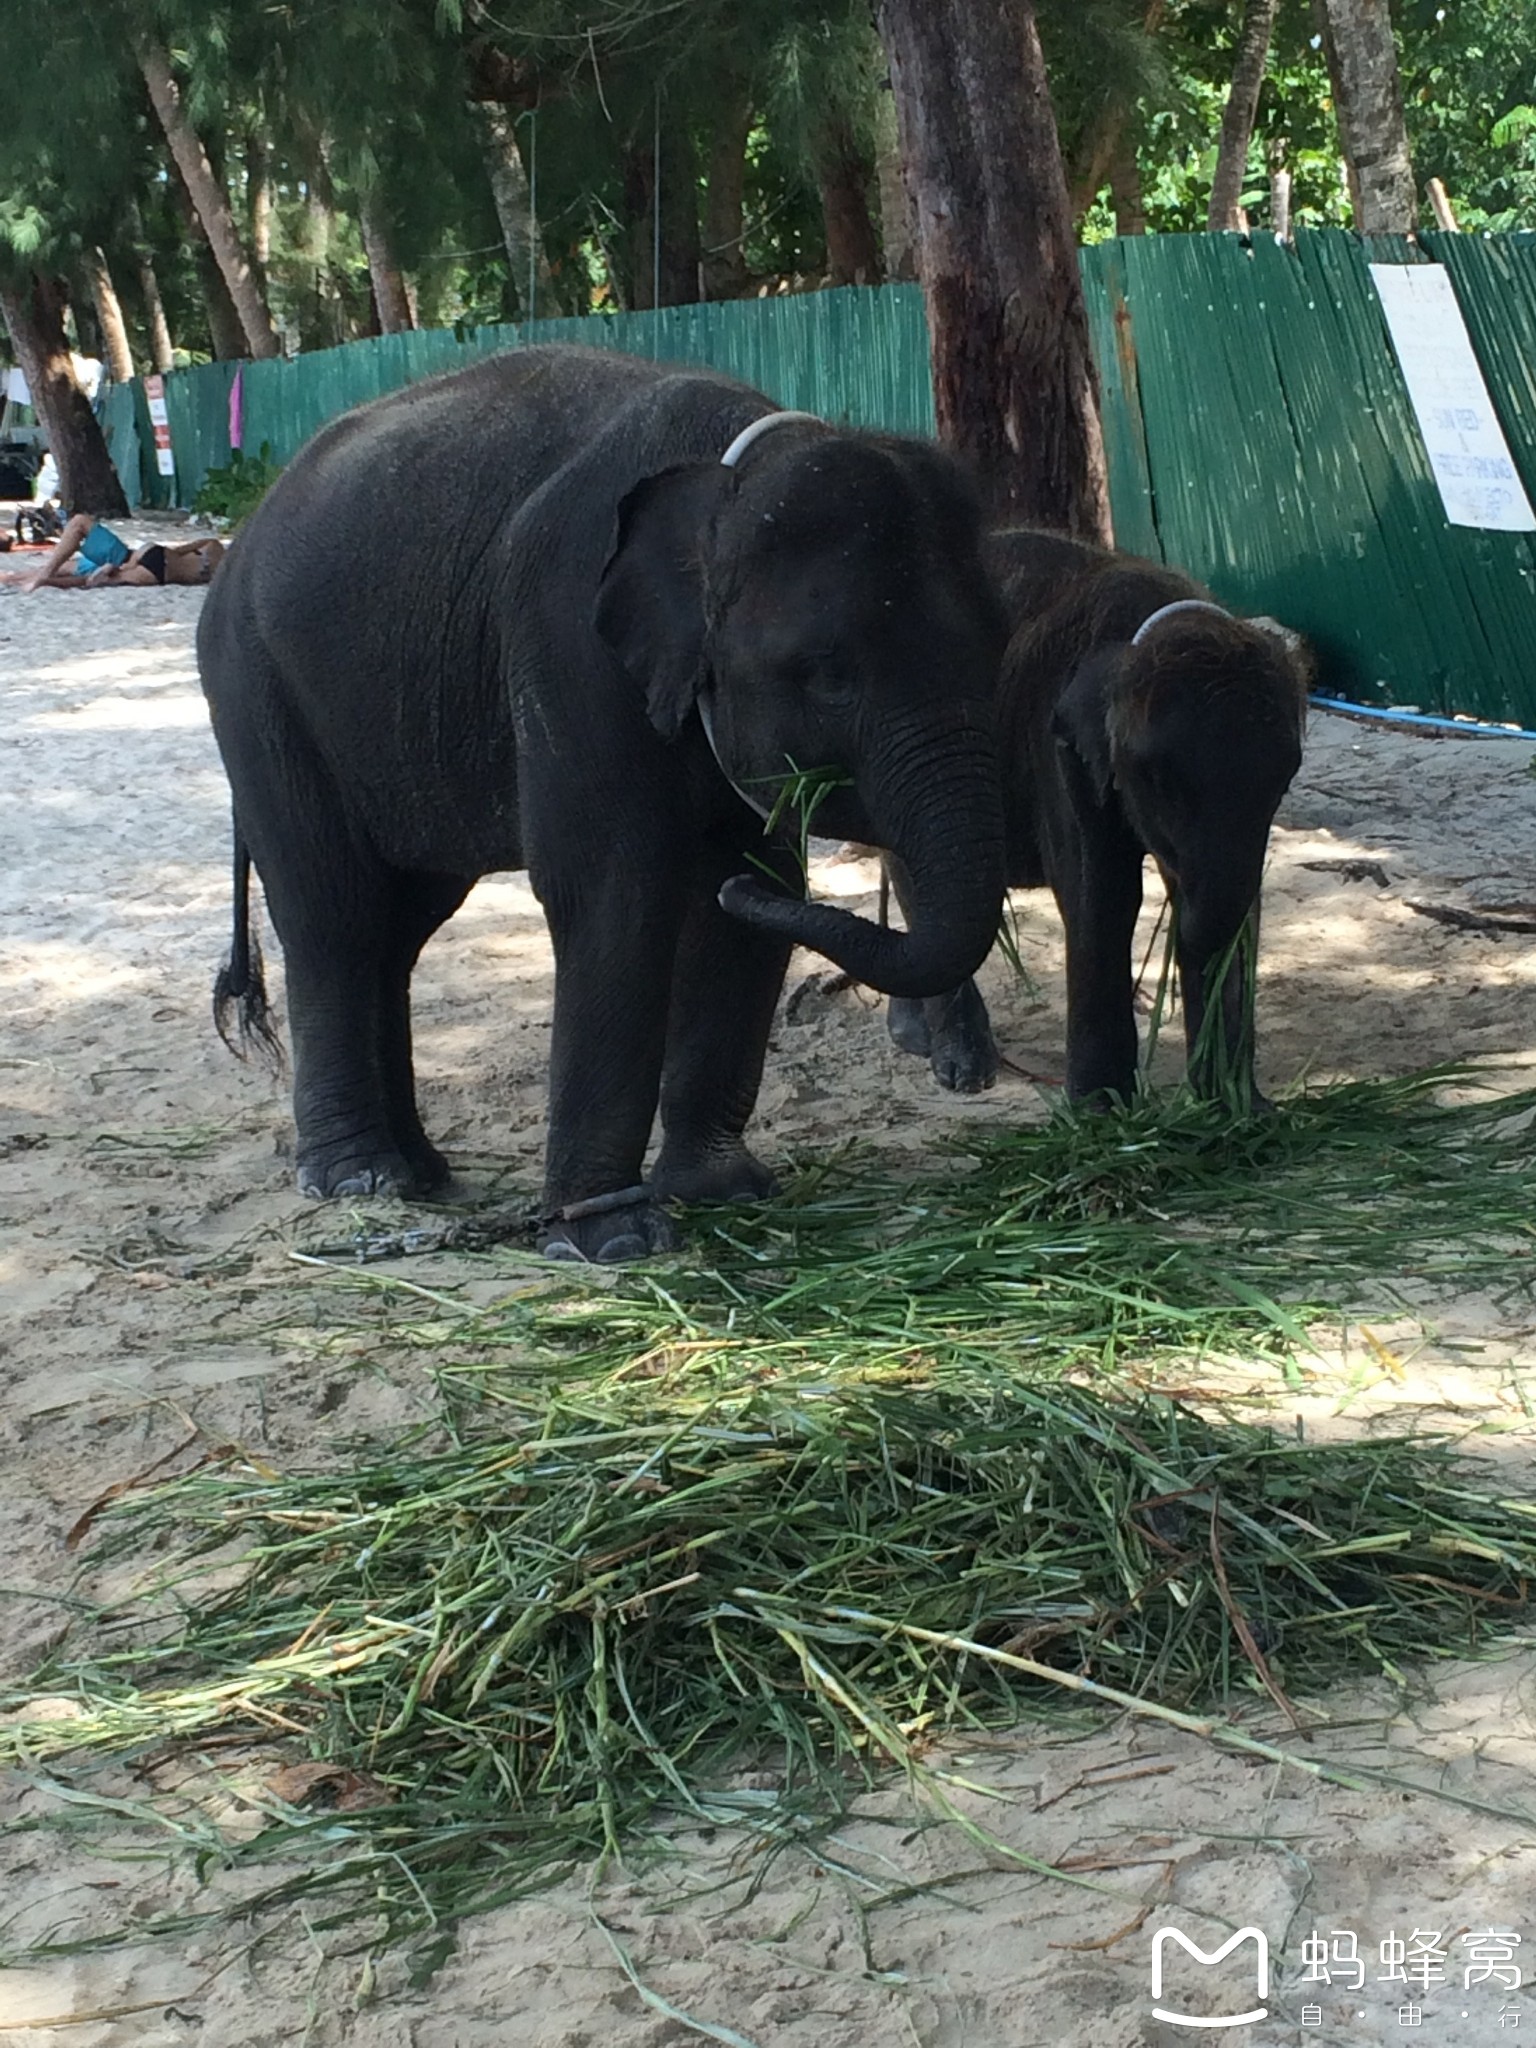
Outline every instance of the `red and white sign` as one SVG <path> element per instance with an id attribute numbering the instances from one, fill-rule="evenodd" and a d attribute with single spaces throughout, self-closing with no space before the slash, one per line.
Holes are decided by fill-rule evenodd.
<path id="1" fill-rule="evenodd" d="M 155 443 L 157 471 L 162 476 L 173 476 L 175 468 L 164 390 L 164 378 L 157 374 L 145 377 L 144 386 Z"/>

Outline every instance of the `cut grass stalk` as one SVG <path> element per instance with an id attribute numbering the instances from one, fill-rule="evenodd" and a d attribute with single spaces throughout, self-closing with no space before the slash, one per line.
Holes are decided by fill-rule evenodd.
<path id="1" fill-rule="evenodd" d="M 263 1892 L 257 1910 L 329 1899 L 327 1925 L 369 1913 L 432 1962 L 459 1919 L 632 1842 L 670 1813 L 796 1840 L 894 1760 L 968 1829 L 931 1747 L 935 1734 L 1059 1710 L 1061 1695 L 1151 1717 L 1251 1756 L 1297 1761 L 1232 1723 L 1243 1705 L 1314 1695 L 1335 1679 L 1473 1651 L 1523 1610 L 1536 1562 L 1536 1509 L 1480 1491 L 1447 1445 L 1421 1439 L 1309 1447 L 1149 1397 L 1129 1400 L 1123 1367 L 1154 1373 L 1220 1352 L 1283 1364 L 1313 1311 L 1411 1264 L 1428 1280 L 1485 1272 L 1531 1234 L 1530 1098 L 1445 1107 L 1447 1071 L 1303 1100 L 1255 1124 L 1185 1100 L 971 1141 L 957 1168 L 896 1189 L 860 1159 L 821 1165 L 774 1208 L 709 1225 L 695 1263 L 466 1308 L 448 1291 L 371 1274 L 328 1276 L 336 1319 L 361 1299 L 437 1358 L 440 1422 L 364 1453 L 348 1473 L 275 1473 L 237 1462 L 118 1496 L 97 1518 L 98 1555 L 143 1560 L 142 1597 L 62 1647 L 13 1707 L 0 1742 L 16 1760 L 153 1752 L 241 1729 L 288 1734 L 378 1786 L 377 1804 L 341 1815 L 290 1814 L 230 1857 L 308 1856 L 311 1866 Z M 1300 1766 L 1348 1783 L 1393 1779 L 1309 1755 Z M 738 1787 L 741 1769 L 767 1760 L 779 1781 L 771 1799 Z M 75 1719 L 27 1715 L 36 1691 L 69 1696 Z M 1435 1236 L 1432 1256 L 1411 1249 L 1414 1217 Z"/>
<path id="2" fill-rule="evenodd" d="M 427 1939 L 464 1911 L 629 1841 L 662 1810 L 723 1819 L 735 1770 L 770 1756 L 789 1789 L 835 1806 L 892 1759 L 933 1789 L 942 1779 L 924 1754 L 932 1721 L 973 1728 L 1041 1711 L 1056 1686 L 1213 1735 L 1214 1723 L 1185 1709 L 1221 1690 L 1241 1702 L 1257 1685 L 1232 1625 L 1236 1606 L 1289 1691 L 1311 1691 L 1351 1669 L 1393 1673 L 1410 1657 L 1470 1651 L 1522 1596 L 1536 1561 L 1536 1517 L 1472 1491 L 1443 1446 L 1394 1443 L 1312 1448 L 1213 1423 L 1163 1402 L 1127 1403 L 954 1371 L 927 1379 L 913 1366 L 882 1384 L 746 1374 L 734 1385 L 586 1380 L 566 1394 L 534 1384 L 484 1410 L 498 1426 L 433 1453 L 406 1450 L 343 1477 L 204 1472 L 114 1505 L 104 1525 L 109 1556 L 177 1535 L 178 1563 L 151 1571 L 149 1596 L 182 1595 L 185 1617 L 158 1648 L 110 1648 L 37 1680 L 78 1700 L 78 1719 L 16 1720 L 2 1738 L 17 1761 L 202 1737 L 228 1728 L 286 1729 L 384 1787 L 378 1807 L 345 1816 L 338 1869 L 354 1872 L 360 1846 L 398 1856 L 409 1886 L 365 1856 L 369 1891 L 397 1934 Z M 242 1581 L 209 1597 L 199 1569 L 236 1540 L 248 1545 Z M 1226 1594 L 1218 1585 L 1208 1537 L 1219 1523 Z M 1278 1755 L 1233 1730 L 1227 1745 Z"/>

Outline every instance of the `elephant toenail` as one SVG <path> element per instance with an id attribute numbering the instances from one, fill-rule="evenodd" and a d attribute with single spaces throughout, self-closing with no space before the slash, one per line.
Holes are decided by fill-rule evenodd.
<path id="1" fill-rule="evenodd" d="M 627 1233 L 609 1240 L 597 1251 L 596 1258 L 597 1263 L 611 1264 L 620 1263 L 646 1256 L 650 1248 L 645 1239 L 635 1233 Z"/>

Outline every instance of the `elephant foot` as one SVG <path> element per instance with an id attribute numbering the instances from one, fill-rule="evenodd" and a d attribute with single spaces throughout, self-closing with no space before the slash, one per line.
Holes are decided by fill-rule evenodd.
<path id="1" fill-rule="evenodd" d="M 539 1231 L 538 1251 L 556 1262 L 618 1264 L 677 1249 L 680 1240 L 675 1224 L 652 1199 L 650 1188 L 637 1188 L 572 1202 L 554 1213 Z"/>
<path id="2" fill-rule="evenodd" d="M 902 1051 L 927 1059 L 939 1084 L 951 1092 L 978 1093 L 994 1086 L 1001 1064 L 985 1003 L 972 981 L 945 995 L 925 1000 L 893 997 L 888 1002 L 887 1029 L 891 1040 Z"/>
<path id="3" fill-rule="evenodd" d="M 1240 1118 L 1267 1119 L 1277 1114 L 1276 1104 L 1253 1083 L 1244 1089 L 1230 1088 L 1224 1089 L 1216 1082 L 1204 1082 L 1197 1084 L 1192 1082 L 1192 1090 L 1200 1100 L 1228 1104 Z"/>
<path id="4" fill-rule="evenodd" d="M 930 1066 L 940 1085 L 951 1092 L 974 1094 L 990 1089 L 996 1081 L 1001 1061 L 986 1006 L 974 983 L 969 981 L 947 995 L 931 999 L 926 1006 Z"/>
<path id="5" fill-rule="evenodd" d="M 297 1170 L 298 1192 L 312 1199 L 349 1198 L 386 1195 L 410 1198 L 422 1192 L 415 1171 L 399 1152 L 389 1149 L 365 1157 L 354 1150 L 306 1154 L 300 1160 Z"/>
<path id="6" fill-rule="evenodd" d="M 963 1034 L 934 1033 L 929 1065 L 940 1085 L 951 1092 L 974 1094 L 986 1091 L 995 1085 L 1000 1065 L 998 1050 L 990 1029 L 984 1027 L 984 1035 L 979 1039 Z"/>
<path id="7" fill-rule="evenodd" d="M 887 1018 L 888 1035 L 898 1049 L 918 1057 L 928 1057 L 931 1049 L 931 1039 L 923 1001 L 915 998 L 893 997 L 888 999 Z"/>
<path id="8" fill-rule="evenodd" d="M 403 1143 L 401 1150 L 408 1163 L 415 1180 L 417 1191 L 422 1194 L 436 1192 L 446 1185 L 452 1177 L 452 1169 L 446 1157 L 421 1134 Z"/>
<path id="9" fill-rule="evenodd" d="M 1136 1096 L 1135 1078 L 1125 1083 L 1076 1085 L 1069 1080 L 1066 1093 L 1072 1109 L 1089 1114 L 1110 1114 L 1126 1110 L 1134 1103 Z"/>
<path id="10" fill-rule="evenodd" d="M 775 1175 L 740 1142 L 701 1158 L 686 1160 L 670 1157 L 665 1144 L 649 1181 L 657 1197 L 693 1205 L 750 1203 L 769 1199 L 779 1191 Z"/>

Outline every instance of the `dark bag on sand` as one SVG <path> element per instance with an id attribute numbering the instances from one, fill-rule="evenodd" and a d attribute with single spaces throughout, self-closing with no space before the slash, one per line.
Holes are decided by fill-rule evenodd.
<path id="1" fill-rule="evenodd" d="M 57 539 L 62 534 L 64 522 L 56 506 L 48 502 L 42 505 L 24 508 L 16 514 L 16 539 L 23 543 L 43 543 Z"/>

